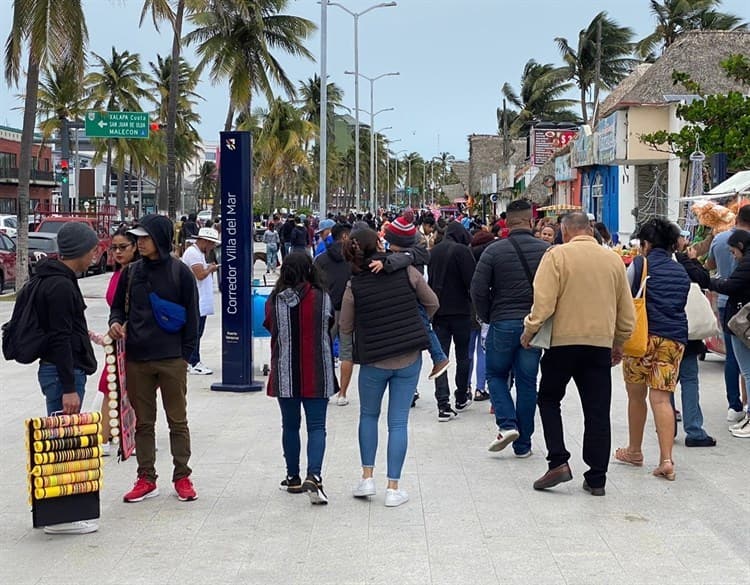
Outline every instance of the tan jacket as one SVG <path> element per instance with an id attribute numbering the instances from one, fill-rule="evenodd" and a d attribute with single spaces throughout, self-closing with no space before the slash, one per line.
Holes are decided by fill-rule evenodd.
<path id="1" fill-rule="evenodd" d="M 543 257 L 534 280 L 534 302 L 530 313 L 524 320 L 526 334 L 534 335 L 548 318 L 553 318 L 551 346 L 583 345 L 610 348 L 614 345 L 621 345 L 630 337 L 635 325 L 634 307 L 624 265 L 618 255 L 600 246 L 594 238 L 589 236 L 577 236 L 568 243 L 550 248 Z"/>

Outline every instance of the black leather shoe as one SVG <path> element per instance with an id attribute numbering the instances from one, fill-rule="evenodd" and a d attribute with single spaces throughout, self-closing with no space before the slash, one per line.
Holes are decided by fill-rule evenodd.
<path id="1" fill-rule="evenodd" d="M 583 490 L 587 492 L 593 496 L 605 496 L 605 487 L 592 487 L 588 484 L 585 479 L 582 486 Z"/>
<path id="2" fill-rule="evenodd" d="M 566 463 L 549 470 L 540 478 L 534 482 L 533 487 L 536 490 L 542 490 L 551 488 L 561 483 L 573 480 L 572 479 L 572 473 L 568 464 Z"/>
<path id="3" fill-rule="evenodd" d="M 699 440 L 688 438 L 685 439 L 685 447 L 712 447 L 717 444 L 716 440 L 712 436 L 707 436 L 704 438 Z"/>

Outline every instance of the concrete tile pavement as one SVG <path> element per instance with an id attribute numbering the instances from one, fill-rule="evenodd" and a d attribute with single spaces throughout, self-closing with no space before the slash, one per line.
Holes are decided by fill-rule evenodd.
<path id="1" fill-rule="evenodd" d="M 659 456 L 652 423 L 648 423 L 644 448 L 647 464 L 641 469 L 612 464 L 605 498 L 592 498 L 581 490 L 583 466 L 581 458 L 582 418 L 577 393 L 572 385 L 562 409 L 574 480 L 546 493 L 532 491 L 531 484 L 546 469 L 544 441 L 538 419 L 531 459 L 516 459 L 510 451 L 492 455 L 485 450 L 496 431 L 486 403 L 475 404 L 453 422 L 438 424 L 426 364 L 420 384 L 422 398 L 411 415 L 409 451 L 402 481 L 412 500 L 396 510 L 384 508 L 386 434 L 383 420 L 376 472 L 379 494 L 369 502 L 355 500 L 349 493 L 358 476 L 356 373 L 350 406 L 330 405 L 324 479 L 331 503 L 326 507 L 312 507 L 305 496 L 282 493 L 276 488 L 284 473 L 280 442 L 280 417 L 275 402 L 262 394 L 242 395 L 211 392 L 209 386 L 218 376 L 189 378 L 189 414 L 193 445 L 192 467 L 199 500 L 189 503 L 178 502 L 172 489 L 167 426 L 162 411 L 157 426 L 161 496 L 133 505 L 120 500 L 135 479 L 136 461 L 106 460 L 100 532 L 85 536 L 52 537 L 33 529 L 26 500 L 23 419 L 43 414 L 44 404 L 36 380 L 36 367 L 0 362 L 0 577 L 0 584 L 67 585 L 91 579 L 105 584 L 255 584 L 311 582 L 345 584 L 408 583 L 418 585 L 450 583 L 495 584 L 594 584 L 613 583 L 748 584 L 750 530 L 744 519 L 750 510 L 748 442 L 727 434 L 721 362 L 711 356 L 701 366 L 702 402 L 708 431 L 720 444 L 712 449 L 685 449 L 681 428 L 675 450 L 678 481 L 665 482 L 649 475 Z M 108 312 L 103 297 L 108 277 L 91 277 L 80 281 L 86 296 L 90 329 L 104 331 Z M 619 367 L 612 373 L 615 384 L 612 412 L 614 446 L 623 445 L 627 437 L 625 392 Z M 204 362 L 218 372 L 220 366 L 220 321 L 211 317 L 203 343 Z M 90 377 L 84 408 L 91 408 L 95 401 L 97 376 Z M 256 341 L 256 369 L 267 359 L 267 340 Z M 0 301 L 0 323 L 8 319 L 13 305 Z"/>

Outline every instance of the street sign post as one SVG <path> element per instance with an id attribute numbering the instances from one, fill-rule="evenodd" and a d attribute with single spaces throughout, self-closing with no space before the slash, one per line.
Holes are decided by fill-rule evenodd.
<path id="1" fill-rule="evenodd" d="M 88 111 L 85 118 L 85 136 L 92 138 L 118 138 L 147 139 L 149 135 L 149 114 L 144 112 L 110 112 Z"/>

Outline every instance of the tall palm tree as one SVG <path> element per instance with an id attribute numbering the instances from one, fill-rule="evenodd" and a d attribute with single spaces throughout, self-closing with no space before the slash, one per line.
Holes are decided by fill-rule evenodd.
<path id="1" fill-rule="evenodd" d="M 201 166 L 198 174 L 193 182 L 193 186 L 198 202 L 200 208 L 204 208 L 208 200 L 214 200 L 217 196 L 216 188 L 217 186 L 217 167 L 215 163 L 211 161 L 205 161 Z"/>
<path id="2" fill-rule="evenodd" d="M 182 37 L 182 30 L 186 12 L 190 12 L 196 10 L 205 4 L 205 0 L 144 0 L 140 21 L 140 26 L 150 11 L 154 26 L 158 30 L 160 21 L 167 21 L 171 26 L 173 33 L 171 57 L 172 70 L 169 96 L 177 96 L 179 92 L 179 67 L 181 55 Z M 168 214 L 170 218 L 175 219 L 177 202 L 177 156 L 176 147 L 178 101 L 174 99 L 168 101 L 166 116 L 167 176 L 168 200 Z"/>
<path id="3" fill-rule="evenodd" d="M 269 102 L 273 100 L 273 83 L 277 84 L 291 97 L 295 97 L 295 88 L 274 54 L 276 51 L 313 60 L 313 56 L 303 43 L 315 29 L 315 25 L 307 19 L 280 13 L 288 6 L 288 0 L 205 0 L 202 10 L 195 11 L 189 18 L 196 28 L 183 39 L 186 44 L 196 44 L 201 67 L 210 64 L 209 75 L 214 84 L 229 79 L 229 100 L 225 131 L 232 129 L 235 111 L 251 113 L 253 93 L 257 91 L 263 92 Z"/>
<path id="4" fill-rule="evenodd" d="M 570 67 L 557 67 L 551 64 L 540 64 L 531 58 L 525 65 L 521 79 L 520 92 L 516 92 L 510 83 L 506 82 L 501 89 L 503 96 L 514 106 L 518 109 L 510 126 L 511 133 L 515 136 L 528 135 L 528 125 L 532 120 L 549 121 L 576 121 L 577 117 L 569 108 L 575 105 L 576 101 L 562 97 L 575 86 L 570 80 Z"/>
<path id="5" fill-rule="evenodd" d="M 299 99 L 298 102 L 302 110 L 305 119 L 314 124 L 317 129 L 321 127 L 320 119 L 321 87 L 320 77 L 315 73 L 312 78 L 309 78 L 305 81 L 300 80 L 298 90 Z M 332 82 L 327 84 L 327 126 L 329 143 L 334 141 L 335 110 L 342 106 L 344 93 L 342 89 Z"/>
<path id="6" fill-rule="evenodd" d="M 43 72 L 39 87 L 37 102 L 39 125 L 43 138 L 47 141 L 61 126 L 60 121 L 64 119 L 73 120 L 82 118 L 88 108 L 90 101 L 90 97 L 84 89 L 83 85 L 76 76 L 76 66 L 68 61 L 48 65 Z"/>
<path id="7" fill-rule="evenodd" d="M 596 15 L 587 28 L 580 31 L 576 47 L 571 46 L 567 39 L 559 37 L 555 39 L 568 70 L 569 79 L 574 80 L 580 91 L 580 103 L 583 123 L 587 124 L 589 120 L 588 103 L 592 88 L 594 107 L 597 108 L 599 89 L 610 90 L 629 74 L 637 63 L 631 56 L 633 49 L 632 39 L 633 31 L 628 27 L 619 26 L 616 21 L 607 17 L 606 11 Z"/>
<path id="8" fill-rule="evenodd" d="M 148 78 L 142 69 L 139 53 L 132 54 L 128 51 L 119 52 L 112 46 L 110 59 L 94 53 L 95 69 L 86 76 L 85 84 L 90 92 L 94 109 L 110 111 L 142 111 L 141 101 L 151 97 L 145 87 Z M 117 145 L 119 153 L 127 149 L 128 141 L 108 139 L 102 144 L 106 147 L 106 176 L 104 192 L 105 199 L 109 196 L 112 167 L 113 146 Z M 124 197 L 119 187 L 117 204 L 121 217 L 124 213 Z M 118 167 L 118 185 L 122 184 L 123 169 Z M 124 159 L 121 155 L 118 159 L 124 165 Z"/>
<path id="9" fill-rule="evenodd" d="M 80 79 L 85 65 L 85 56 L 88 34 L 81 0 L 55 0 L 54 10 L 50 5 L 52 0 L 14 0 L 11 30 L 6 41 L 5 60 L 5 78 L 8 85 L 17 87 L 20 79 L 22 56 L 25 50 L 27 59 L 23 125 L 20 155 L 17 209 L 19 227 L 17 237 L 17 288 L 28 279 L 28 224 L 29 196 L 34 133 L 37 114 L 37 104 L 40 70 L 49 65 L 70 61 L 75 67 L 76 78 Z"/>
<path id="10" fill-rule="evenodd" d="M 171 57 L 164 58 L 158 55 L 156 61 L 149 63 L 151 74 L 151 92 L 156 99 L 156 116 L 160 119 L 166 119 L 169 106 L 175 101 L 178 114 L 176 125 L 175 144 L 175 165 L 178 175 L 183 175 L 186 168 L 198 153 L 198 145 L 200 141 L 196 126 L 200 121 L 200 117 L 196 112 L 197 100 L 202 98 L 195 91 L 200 79 L 200 71 L 191 67 L 183 58 L 178 68 L 178 92 L 176 101 L 169 98 L 172 87 L 172 66 Z M 168 189 L 159 189 L 160 199 L 160 209 L 169 209 Z M 159 136 L 160 142 L 164 147 L 165 156 L 168 160 L 168 145 L 164 136 Z M 166 163 L 159 173 L 164 179 L 165 184 L 168 172 Z"/>
<path id="11" fill-rule="evenodd" d="M 636 44 L 635 49 L 637 56 L 648 61 L 656 60 L 658 54 L 675 42 L 680 35 L 687 31 L 694 30 L 747 30 L 748 26 L 740 17 L 716 10 L 721 6 L 721 0 L 650 0 L 650 9 L 656 20 L 656 27 L 654 31 Z"/>
<path id="12" fill-rule="evenodd" d="M 296 172 L 295 167 L 306 167 L 310 163 L 304 150 L 304 144 L 314 132 L 312 124 L 304 119 L 299 110 L 290 103 L 277 98 L 271 104 L 263 124 L 257 147 L 260 154 L 260 162 L 257 173 L 268 182 L 270 190 L 270 212 L 274 210 L 278 193 L 283 192 Z"/>

